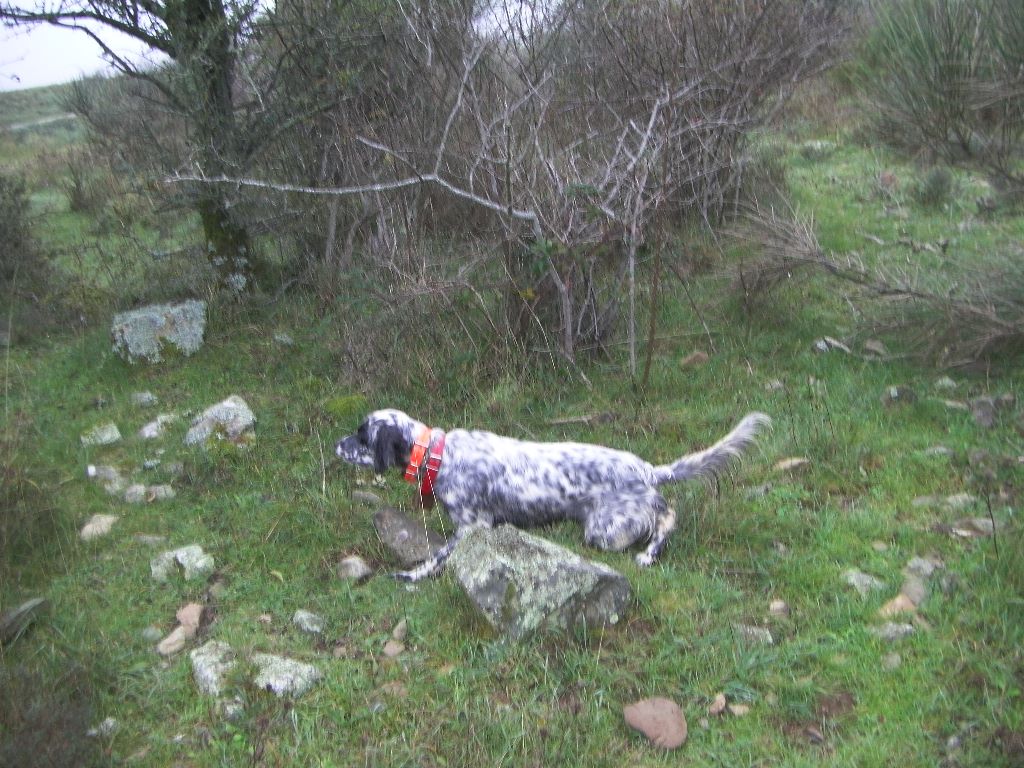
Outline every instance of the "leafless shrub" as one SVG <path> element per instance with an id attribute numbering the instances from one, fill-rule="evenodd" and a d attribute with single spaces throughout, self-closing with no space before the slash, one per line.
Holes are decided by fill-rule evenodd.
<path id="1" fill-rule="evenodd" d="M 734 229 L 734 235 L 756 253 L 753 259 L 741 263 L 734 286 L 748 305 L 763 300 L 786 282 L 818 272 L 857 287 L 861 300 L 875 302 L 877 313 L 860 318 L 874 332 L 896 333 L 912 352 L 946 366 L 961 366 L 1024 350 L 1024 266 L 1020 253 L 991 256 L 987 262 L 965 274 L 937 274 L 932 270 L 893 272 L 868 267 L 853 256 L 845 259 L 823 251 L 817 240 L 812 221 L 803 218 L 793 210 L 752 207 Z"/>
<path id="2" fill-rule="evenodd" d="M 341 64 L 357 74 L 359 86 L 309 128 L 308 140 L 280 147 L 283 167 L 298 169 L 289 182 L 179 175 L 176 182 L 204 181 L 229 187 L 323 196 L 318 212 L 325 258 L 346 269 L 358 250 L 375 268 L 411 275 L 420 267 L 416 246 L 436 233 L 488 241 L 502 262 L 508 318 L 530 318 L 512 327 L 540 329 L 570 362 L 579 349 L 602 346 L 625 316 L 633 371 L 636 365 L 637 261 L 659 231 L 687 216 L 711 224 L 735 204 L 743 173 L 745 140 L 782 103 L 797 83 L 822 69 L 843 29 L 834 3 L 773 1 L 733 4 L 709 0 L 646 3 L 528 2 L 478 4 L 446 0 L 428 5 L 397 5 L 367 32 L 363 49 L 375 66 L 367 70 L 354 59 L 352 46 L 338 45 L 339 61 L 321 63 L 328 74 Z M 300 30 L 307 22 L 301 3 L 277 15 Z M 281 46 L 299 45 L 300 36 L 281 34 Z"/>

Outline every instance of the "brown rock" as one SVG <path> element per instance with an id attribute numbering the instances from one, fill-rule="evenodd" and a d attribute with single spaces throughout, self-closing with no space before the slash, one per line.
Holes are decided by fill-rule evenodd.
<path id="1" fill-rule="evenodd" d="M 725 709 L 727 704 L 725 694 L 721 692 L 717 694 L 707 710 L 709 715 L 716 716 L 720 715 Z"/>
<path id="2" fill-rule="evenodd" d="M 916 608 L 913 600 L 901 593 L 885 604 L 879 611 L 879 616 L 887 618 L 894 616 L 901 613 L 913 613 Z"/>
<path id="3" fill-rule="evenodd" d="M 687 737 L 687 725 L 683 712 L 675 702 L 661 697 L 656 697 L 636 702 L 624 708 L 624 719 L 629 726 L 642 733 L 656 746 L 666 749 L 675 749 L 683 744 Z"/>
<path id="4" fill-rule="evenodd" d="M 383 652 L 385 657 L 390 658 L 394 658 L 400 655 L 405 649 L 405 645 L 401 642 L 393 639 L 389 639 L 384 646 Z"/>

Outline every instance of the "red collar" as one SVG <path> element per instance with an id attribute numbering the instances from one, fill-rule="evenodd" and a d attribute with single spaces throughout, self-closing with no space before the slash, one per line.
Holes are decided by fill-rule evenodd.
<path id="1" fill-rule="evenodd" d="M 445 440 L 445 433 L 439 429 L 434 429 L 424 426 L 416 436 L 410 455 L 410 460 L 403 477 L 406 481 L 414 484 L 420 482 L 420 497 L 424 505 L 428 507 L 432 505 L 434 500 L 433 485 L 440 470 Z"/>

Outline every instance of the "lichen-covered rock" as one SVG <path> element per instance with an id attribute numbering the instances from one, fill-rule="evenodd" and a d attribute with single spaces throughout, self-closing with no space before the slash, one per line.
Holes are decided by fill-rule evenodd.
<path id="1" fill-rule="evenodd" d="M 152 578 L 159 582 L 166 582 L 177 568 L 181 569 L 186 580 L 207 575 L 214 570 L 215 564 L 212 556 L 204 552 L 200 545 L 190 545 L 179 549 L 166 551 L 151 560 L 151 570 Z"/>
<path id="2" fill-rule="evenodd" d="M 115 315 L 112 322 L 111 333 L 114 352 L 130 363 L 141 360 L 146 362 L 155 363 L 162 361 L 165 347 L 170 347 L 187 357 L 195 352 L 202 346 L 206 320 L 206 302 L 190 300 L 178 304 L 153 305 Z"/>
<path id="3" fill-rule="evenodd" d="M 121 440 L 122 436 L 116 424 L 112 423 L 98 425 L 80 436 L 82 446 L 101 446 L 113 444 Z"/>
<path id="4" fill-rule="evenodd" d="M 467 532 L 456 548 L 449 561 L 457 578 L 472 602 L 497 631 L 510 639 L 518 639 L 536 630 L 565 630 L 583 626 L 593 629 L 618 622 L 628 609 L 632 591 L 623 576 L 605 565 L 587 560 L 562 547 L 509 526 L 495 528 L 475 528 Z"/>
<path id="5" fill-rule="evenodd" d="M 87 541 L 98 538 L 107 534 L 110 532 L 115 522 L 119 521 L 119 516 L 106 514 L 94 514 L 83 527 L 80 532 L 80 537 L 82 541 Z"/>
<path id="6" fill-rule="evenodd" d="M 193 421 L 184 441 L 186 445 L 201 444 L 214 437 L 237 443 L 244 442 L 248 437 L 255 424 L 255 416 L 244 399 L 236 395 L 231 395 L 223 401 L 208 408 Z"/>
<path id="7" fill-rule="evenodd" d="M 271 654 L 261 653 L 254 653 L 250 660 L 260 669 L 253 682 L 261 688 L 271 691 L 279 697 L 289 696 L 296 697 L 300 696 L 310 689 L 322 676 L 322 672 L 313 665 Z"/>
<path id="8" fill-rule="evenodd" d="M 190 653 L 193 669 L 193 677 L 201 693 L 212 696 L 216 696 L 220 694 L 225 678 L 235 664 L 234 654 L 230 646 L 222 641 L 211 640 Z"/>

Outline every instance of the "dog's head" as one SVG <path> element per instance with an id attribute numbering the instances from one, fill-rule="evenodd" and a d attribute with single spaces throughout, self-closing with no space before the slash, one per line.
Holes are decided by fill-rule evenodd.
<path id="1" fill-rule="evenodd" d="M 373 467 L 376 474 L 382 474 L 393 465 L 403 469 L 409 460 L 415 434 L 424 426 L 403 412 L 392 409 L 374 411 L 361 423 L 356 433 L 339 441 L 336 446 L 336 454 L 346 462 L 361 466 Z"/>

